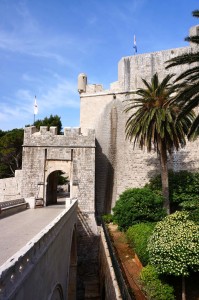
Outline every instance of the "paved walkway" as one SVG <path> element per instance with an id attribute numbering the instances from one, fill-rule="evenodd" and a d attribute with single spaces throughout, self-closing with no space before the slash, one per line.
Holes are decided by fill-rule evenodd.
<path id="1" fill-rule="evenodd" d="M 8 217 L 4 218 L 0 220 L 0 266 L 7 260 L 23 247 L 27 243 L 46 226 L 62 212 L 65 208 L 65 202 L 63 201 L 56 205 L 33 209 L 29 209 Z"/>

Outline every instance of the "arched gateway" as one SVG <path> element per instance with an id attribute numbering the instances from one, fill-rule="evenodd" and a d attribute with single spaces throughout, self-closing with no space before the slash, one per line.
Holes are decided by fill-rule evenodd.
<path id="1" fill-rule="evenodd" d="M 61 171 L 67 174 L 70 180 L 70 197 L 73 198 L 77 196 L 80 210 L 85 213 L 94 214 L 95 164 L 95 139 L 94 130 L 88 130 L 87 135 L 82 135 L 79 128 L 64 128 L 64 135 L 57 135 L 57 127 L 52 127 L 48 130 L 47 126 L 41 126 L 39 132 L 34 126 L 25 128 L 24 134 L 23 155 L 23 164 L 22 169 L 23 173 L 22 188 L 22 197 L 26 198 L 33 197 L 37 200 L 43 201 L 44 207 L 48 204 L 56 202 L 57 183 L 56 179 L 57 171 Z"/>

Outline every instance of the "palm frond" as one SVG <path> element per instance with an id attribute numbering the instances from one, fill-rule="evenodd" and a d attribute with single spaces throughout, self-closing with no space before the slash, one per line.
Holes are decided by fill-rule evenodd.
<path id="1" fill-rule="evenodd" d="M 190 37 L 186 37 L 185 40 L 185 41 L 190 42 L 191 42 L 198 45 L 199 43 L 199 36 L 188 36 Z"/>
<path id="2" fill-rule="evenodd" d="M 199 135 L 199 115 L 198 115 L 193 122 L 189 132 L 188 134 L 188 138 L 191 140 L 195 140 Z"/>
<path id="3" fill-rule="evenodd" d="M 190 76 L 191 75 L 196 73 L 198 77 L 199 75 L 199 66 L 195 66 L 197 67 L 194 67 L 185 71 L 178 76 L 175 80 L 175 82 L 183 79 Z"/>
<path id="4" fill-rule="evenodd" d="M 192 14 L 194 17 L 198 17 L 199 19 L 199 10 L 194 10 L 192 13 Z"/>
<path id="5" fill-rule="evenodd" d="M 166 64 L 168 64 L 165 68 L 167 69 L 171 67 L 185 64 L 191 64 L 199 61 L 199 52 L 195 52 L 197 53 L 193 53 L 183 54 L 173 58 L 167 61 L 166 60 Z"/>

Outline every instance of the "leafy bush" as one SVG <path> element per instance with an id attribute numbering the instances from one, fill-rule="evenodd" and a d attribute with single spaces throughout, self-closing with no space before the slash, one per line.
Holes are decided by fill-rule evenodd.
<path id="1" fill-rule="evenodd" d="M 148 254 L 147 245 L 149 237 L 151 236 L 156 223 L 139 223 L 128 228 L 128 229 L 126 233 L 127 239 L 130 245 L 135 251 L 143 265 L 146 265 L 148 262 L 148 258 L 149 260 Z"/>
<path id="2" fill-rule="evenodd" d="M 193 173 L 186 171 L 181 171 L 177 172 L 169 171 L 169 190 L 170 196 L 169 194 L 171 204 L 177 204 L 181 203 L 185 201 L 199 201 L 199 173 Z M 161 180 L 161 175 L 157 175 L 157 176 L 151 179 L 149 184 L 145 186 L 156 192 L 161 193 L 162 189 Z"/>
<path id="3" fill-rule="evenodd" d="M 198 224 L 199 224 L 199 203 L 198 199 L 194 199 L 196 200 L 185 201 L 179 204 L 181 205 L 179 205 L 183 211 L 188 211 L 189 213 L 189 219 L 193 221 Z"/>
<path id="4" fill-rule="evenodd" d="M 183 275 L 184 276 L 188 276 L 191 271 L 199 271 L 199 225 L 190 220 L 189 219 L 189 214 L 186 212 L 179 212 L 179 211 L 166 217 L 155 226 L 153 233 L 149 239 L 148 245 L 149 257 L 150 262 L 157 270 L 161 274 L 169 274 L 177 276 Z"/>
<path id="5" fill-rule="evenodd" d="M 108 215 L 103 215 L 102 218 L 105 223 L 109 223 L 113 222 L 113 215 L 111 214 L 106 214 Z"/>
<path id="6" fill-rule="evenodd" d="M 129 189 L 125 191 L 120 195 L 119 199 L 116 203 L 115 207 L 113 209 L 113 217 L 115 222 L 117 223 L 120 230 L 125 230 L 129 227 L 137 223 L 144 222 L 155 222 L 161 220 L 166 214 L 165 210 L 162 208 L 163 204 L 163 199 L 161 195 L 159 195 L 147 188 L 132 188 L 134 189 Z"/>
<path id="7" fill-rule="evenodd" d="M 147 296 L 147 299 L 152 300 L 173 300 L 175 299 L 174 295 L 174 291 L 173 287 L 166 283 L 160 279 L 158 274 L 154 267 L 150 265 L 147 265 L 147 266 L 143 268 L 140 275 L 141 283 L 142 283 L 143 289 Z"/>

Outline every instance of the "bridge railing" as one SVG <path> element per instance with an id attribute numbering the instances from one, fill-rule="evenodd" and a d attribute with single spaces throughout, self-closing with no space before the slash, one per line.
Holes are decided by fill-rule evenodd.
<path id="1" fill-rule="evenodd" d="M 41 231 L 32 239 L 20 250 L 3 264 L 0 268 L 0 300 L 5 299 L 9 299 L 15 290 L 23 281 L 28 275 L 48 248 L 55 239 L 67 221 L 74 212 L 77 216 L 77 199 L 72 199 L 67 202 L 65 209 L 48 225 Z"/>

